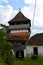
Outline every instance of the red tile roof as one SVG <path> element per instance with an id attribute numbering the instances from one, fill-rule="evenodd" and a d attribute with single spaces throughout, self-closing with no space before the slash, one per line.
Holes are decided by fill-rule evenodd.
<path id="1" fill-rule="evenodd" d="M 26 40 L 30 34 L 29 32 L 17 32 L 19 33 L 15 32 L 17 33 L 11 33 L 7 36 L 7 40 L 10 41 L 21 41 L 19 40 L 23 41 L 21 40 Z"/>
<path id="2" fill-rule="evenodd" d="M 13 35 L 22 35 L 20 36 L 28 35 L 30 33 L 28 32 L 14 32 L 10 34 Z"/>

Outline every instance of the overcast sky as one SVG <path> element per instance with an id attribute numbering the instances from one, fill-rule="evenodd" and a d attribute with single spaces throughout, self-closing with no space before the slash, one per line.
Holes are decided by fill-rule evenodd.
<path id="1" fill-rule="evenodd" d="M 31 25 L 32 26 L 31 29 L 31 35 L 37 34 L 38 33 L 42 33 L 43 31 L 43 0 L 36 0 L 36 7 L 35 14 L 34 21 L 32 21 L 33 20 L 34 6 L 35 0 L 0 0 L 0 23 L 7 25 L 8 25 L 8 21 L 11 19 L 18 13 L 20 7 L 22 12 L 27 18 L 31 19 Z M 33 23 L 34 24 L 32 24 L 32 23 Z"/>

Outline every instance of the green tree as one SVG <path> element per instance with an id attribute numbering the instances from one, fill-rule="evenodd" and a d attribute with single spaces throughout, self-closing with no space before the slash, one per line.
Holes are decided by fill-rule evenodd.
<path id="1" fill-rule="evenodd" d="M 0 30 L 0 54 L 1 56 L 4 60 L 4 62 L 10 65 L 14 62 L 14 58 L 11 48 L 12 50 L 13 46 L 11 42 L 7 42 L 6 38 L 5 40 L 6 32 L 2 30 Z"/>

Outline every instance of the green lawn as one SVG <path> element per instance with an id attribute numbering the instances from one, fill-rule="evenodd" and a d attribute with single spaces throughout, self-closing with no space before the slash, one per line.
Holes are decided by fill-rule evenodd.
<path id="1" fill-rule="evenodd" d="M 37 59 L 26 58 L 21 60 L 18 59 L 14 61 L 14 65 L 43 65 L 43 57 L 40 57 Z"/>
<path id="2" fill-rule="evenodd" d="M 32 59 L 28 57 L 27 58 L 21 59 L 15 59 L 13 64 L 11 65 L 43 65 L 43 57 L 40 57 L 36 59 Z M 0 59 L 0 65 L 6 65 L 1 58 Z"/>

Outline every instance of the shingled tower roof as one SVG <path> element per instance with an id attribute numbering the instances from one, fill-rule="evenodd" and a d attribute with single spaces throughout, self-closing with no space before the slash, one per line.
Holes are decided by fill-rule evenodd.
<path id="1" fill-rule="evenodd" d="M 19 22 L 23 22 L 24 20 L 24 22 L 29 21 L 30 23 L 30 19 L 29 19 L 23 15 L 23 14 L 20 10 L 17 15 L 11 20 L 7 23 L 11 24 L 13 23 L 17 22 L 15 23 Z"/>

